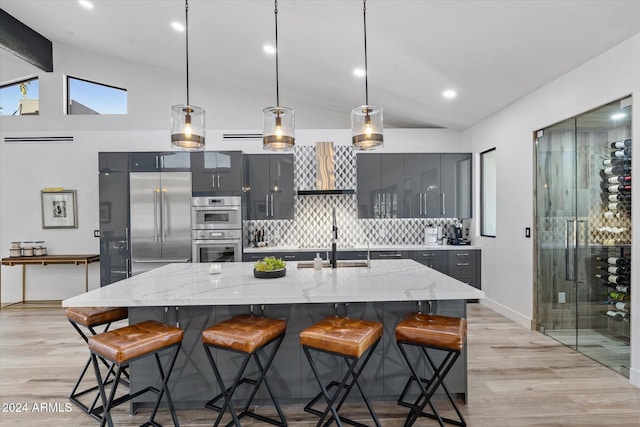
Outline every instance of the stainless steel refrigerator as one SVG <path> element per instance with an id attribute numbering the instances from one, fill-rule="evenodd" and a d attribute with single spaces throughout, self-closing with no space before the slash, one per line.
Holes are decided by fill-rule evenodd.
<path id="1" fill-rule="evenodd" d="M 191 262 L 191 226 L 190 222 L 191 198 L 191 172 L 140 172 L 130 174 L 130 189 L 131 261 L 132 275 L 138 274 L 161 266 L 168 263 Z"/>

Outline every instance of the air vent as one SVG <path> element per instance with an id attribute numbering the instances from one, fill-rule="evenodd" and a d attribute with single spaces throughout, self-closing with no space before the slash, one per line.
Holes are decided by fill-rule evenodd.
<path id="1" fill-rule="evenodd" d="M 74 137 L 70 136 L 42 136 L 40 137 L 5 137 L 4 140 L 5 143 L 28 143 L 51 142 L 74 142 Z"/>
<path id="2" fill-rule="evenodd" d="M 261 140 L 262 138 L 262 134 L 260 133 L 223 133 L 222 136 L 222 140 Z"/>

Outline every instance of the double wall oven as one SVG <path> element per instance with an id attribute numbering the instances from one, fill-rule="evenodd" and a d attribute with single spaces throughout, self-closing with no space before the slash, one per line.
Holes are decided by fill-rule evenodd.
<path id="1" fill-rule="evenodd" d="M 192 197 L 192 256 L 193 262 L 233 262 L 242 260 L 242 224 L 241 197 L 237 196 L 227 197 L 210 196 L 212 197 Z"/>

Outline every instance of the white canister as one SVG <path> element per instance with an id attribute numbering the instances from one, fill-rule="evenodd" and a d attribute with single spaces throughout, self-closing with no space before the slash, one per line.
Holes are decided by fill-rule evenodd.
<path id="1" fill-rule="evenodd" d="M 34 251 L 33 247 L 34 243 L 33 241 L 27 241 L 23 242 L 22 252 L 22 256 L 32 256 L 34 255 Z"/>

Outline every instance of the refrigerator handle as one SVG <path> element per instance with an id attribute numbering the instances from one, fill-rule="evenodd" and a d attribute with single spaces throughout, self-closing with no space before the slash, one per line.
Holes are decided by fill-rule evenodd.
<path id="1" fill-rule="evenodd" d="M 168 213 L 166 199 L 165 193 L 167 192 L 166 188 L 162 188 L 161 191 L 161 242 L 165 242 L 167 233 L 166 233 L 168 218 Z"/>
<path id="2" fill-rule="evenodd" d="M 154 216 L 153 220 L 154 226 L 154 242 L 158 242 L 158 229 L 157 225 L 158 219 L 158 203 L 157 199 L 159 190 L 156 186 L 153 190 L 153 196 Z"/>

